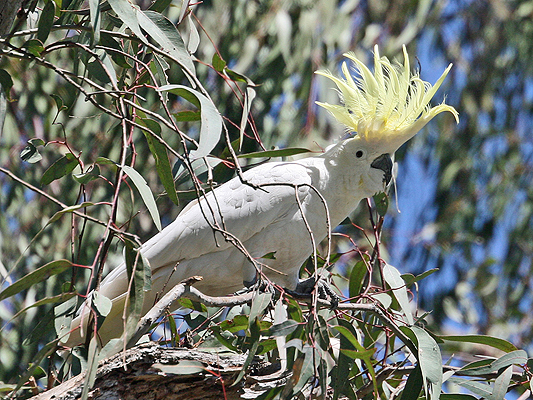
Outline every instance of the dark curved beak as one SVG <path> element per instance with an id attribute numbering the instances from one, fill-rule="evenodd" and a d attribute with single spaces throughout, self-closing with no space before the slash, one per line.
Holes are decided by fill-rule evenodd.
<path id="1" fill-rule="evenodd" d="M 384 180 L 385 185 L 388 185 L 392 177 L 392 171 L 393 163 L 390 154 L 383 154 L 378 157 L 371 163 L 371 167 L 382 170 L 384 173 L 384 177 L 383 182 Z"/>

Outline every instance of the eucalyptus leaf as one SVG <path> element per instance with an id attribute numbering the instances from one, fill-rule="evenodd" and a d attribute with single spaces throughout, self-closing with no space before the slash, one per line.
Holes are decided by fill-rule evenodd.
<path id="1" fill-rule="evenodd" d="M 163 86 L 158 89 L 161 91 L 168 91 L 184 98 L 200 106 L 201 116 L 201 128 L 198 148 L 190 153 L 191 159 L 199 159 L 208 155 L 215 147 L 219 141 L 221 136 L 223 124 L 221 115 L 211 100 L 199 92 L 186 86 L 173 84 Z"/>
<path id="2" fill-rule="evenodd" d="M 162 229 L 161 222 L 159 214 L 155 200 L 151 190 L 147 183 L 141 175 L 133 168 L 129 166 L 123 166 L 124 171 L 130 178 L 137 188 L 153 220 L 155 225 L 159 231 Z"/>
<path id="3" fill-rule="evenodd" d="M 50 262 L 39 268 L 29 273 L 12 284 L 0 292 L 0 301 L 12 296 L 24 290 L 29 288 L 38 283 L 46 280 L 50 277 L 58 274 L 72 267 L 73 265 L 70 261 L 62 259 Z"/>

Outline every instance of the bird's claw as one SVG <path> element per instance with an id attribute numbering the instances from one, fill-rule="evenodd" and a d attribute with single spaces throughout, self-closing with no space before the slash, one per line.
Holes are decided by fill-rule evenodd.
<path id="1" fill-rule="evenodd" d="M 329 300 L 331 304 L 331 308 L 336 308 L 338 304 L 341 299 L 333 290 L 327 282 L 321 279 L 316 281 L 315 277 L 310 277 L 310 278 L 300 281 L 294 290 L 286 289 L 284 290 L 292 296 L 298 298 L 309 298 L 316 286 L 318 298 L 325 300 Z"/>

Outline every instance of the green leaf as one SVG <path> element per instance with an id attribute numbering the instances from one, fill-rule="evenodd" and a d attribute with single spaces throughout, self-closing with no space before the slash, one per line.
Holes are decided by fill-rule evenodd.
<path id="1" fill-rule="evenodd" d="M 26 41 L 23 46 L 29 53 L 36 57 L 40 57 L 41 53 L 44 51 L 44 47 L 41 41 L 36 39 L 31 39 L 27 41 Z"/>
<path id="2" fill-rule="evenodd" d="M 269 335 L 272 336 L 286 336 L 288 335 L 297 329 L 300 324 L 297 322 L 293 320 L 288 320 L 281 322 L 282 323 L 272 325 L 269 330 Z"/>
<path id="3" fill-rule="evenodd" d="M 483 360 L 466 365 L 461 370 L 462 374 L 475 376 L 493 373 L 514 364 L 519 365 L 525 364 L 527 361 L 527 353 L 523 350 L 517 350 L 505 354 L 499 358 L 491 362 L 488 360 Z"/>
<path id="4" fill-rule="evenodd" d="M 10 75 L 6 70 L 2 69 L 0 69 L 0 81 L 1 89 L 5 94 L 5 98 L 10 101 L 11 100 L 10 91 L 13 85 L 13 81 Z"/>
<path id="5" fill-rule="evenodd" d="M 364 281 L 368 273 L 367 265 L 368 261 L 368 256 L 364 255 L 366 260 L 361 260 L 356 263 L 353 267 L 350 273 L 349 282 L 349 298 L 355 298 L 360 294 L 363 287 Z"/>
<path id="6" fill-rule="evenodd" d="M 117 51 L 105 50 L 111 57 L 114 62 L 121 67 L 127 69 L 132 67 L 128 62 L 128 60 L 121 52 L 125 51 L 121 46 L 112 36 L 107 33 L 100 33 L 100 45 Z"/>
<path id="7" fill-rule="evenodd" d="M 12 296 L 24 290 L 29 288 L 38 283 L 46 280 L 51 276 L 61 273 L 73 266 L 72 262 L 62 259 L 64 260 L 57 260 L 49 263 L 31 272 L 15 282 L 0 292 L 0 301 Z"/>
<path id="8" fill-rule="evenodd" d="M 158 370 L 165 374 L 176 375 L 189 375 L 198 374 L 206 371 L 207 368 L 202 362 L 194 360 L 180 360 L 175 364 L 169 365 L 167 364 L 155 363 L 150 367 Z"/>
<path id="9" fill-rule="evenodd" d="M 363 360 L 368 359 L 373 356 L 376 350 L 373 347 L 372 349 L 368 349 L 363 351 L 344 349 L 340 349 L 341 352 L 347 356 L 353 359 L 359 359 Z"/>
<path id="10" fill-rule="evenodd" d="M 256 319 L 251 320 L 252 321 L 250 328 L 250 338 L 252 345 L 248 352 L 247 358 L 243 364 L 242 368 L 237 377 L 231 386 L 238 384 L 243 377 L 251 363 L 257 353 L 260 341 L 260 330 L 259 323 Z"/>
<path id="11" fill-rule="evenodd" d="M 94 291 L 92 295 L 92 303 L 95 307 L 99 314 L 104 317 L 108 315 L 111 310 L 112 306 L 112 301 L 107 297 L 101 294 L 97 291 Z"/>
<path id="12" fill-rule="evenodd" d="M 380 216 L 385 216 L 387 212 L 388 208 L 389 202 L 388 196 L 383 192 L 381 192 L 373 196 L 373 198 L 376 208 L 377 211 Z"/>
<path id="13" fill-rule="evenodd" d="M 22 160 L 31 163 L 35 163 L 41 160 L 42 157 L 37 148 L 38 147 L 43 145 L 46 143 L 41 139 L 35 138 L 29 140 L 26 147 L 22 150 L 20 156 Z"/>
<path id="14" fill-rule="evenodd" d="M 413 325 L 414 321 L 411 311 L 407 289 L 404 281 L 401 277 L 400 272 L 395 268 L 387 263 L 384 264 L 383 271 L 383 276 L 386 282 L 391 289 L 393 294 L 405 315 L 407 324 L 409 325 Z"/>
<path id="15" fill-rule="evenodd" d="M 198 148 L 190 153 L 191 159 L 198 159 L 206 156 L 212 151 L 219 141 L 221 136 L 223 123 L 222 118 L 212 101 L 208 98 L 199 92 L 186 86 L 172 84 L 160 87 L 159 91 L 168 91 L 184 98 L 194 104 L 199 105 L 201 113 L 201 125 L 199 143 Z"/>
<path id="16" fill-rule="evenodd" d="M 81 400 L 87 400 L 88 398 L 89 391 L 93 386 L 95 382 L 99 356 L 99 347 L 97 343 L 97 337 L 92 337 L 88 347 L 87 364 L 87 370 L 82 391 L 81 396 Z"/>
<path id="17" fill-rule="evenodd" d="M 57 335 L 61 340 L 66 341 L 70 335 L 70 331 L 71 323 L 75 313 L 77 304 L 77 298 L 71 298 L 63 303 L 56 306 L 53 310 L 53 314 L 55 318 L 54 323 L 55 330 Z"/>
<path id="18" fill-rule="evenodd" d="M 50 334 L 50 332 L 54 332 L 54 325 L 55 321 L 54 310 L 52 309 L 44 314 L 40 313 L 38 321 L 32 328 L 31 332 L 27 335 L 22 342 L 22 346 L 28 346 L 37 343 L 42 342 L 41 339 L 46 336 Z M 21 314 L 22 312 L 16 313 Z"/>
<path id="19" fill-rule="evenodd" d="M 284 148 L 286 149 L 271 150 L 255 152 L 239 155 L 238 158 L 264 158 L 281 157 L 285 157 L 305 153 L 311 152 L 311 150 L 304 148 Z"/>
<path id="20" fill-rule="evenodd" d="M 31 358 L 32 363 L 30 365 L 28 369 L 20 378 L 15 389 L 12 391 L 15 393 L 26 383 L 31 376 L 34 376 L 36 369 L 41 368 L 40 364 L 56 350 L 58 339 L 55 339 L 40 348 L 39 352 Z"/>
<path id="21" fill-rule="evenodd" d="M 93 43 L 99 43 L 100 39 L 101 19 L 100 0 L 89 0 L 89 4 L 90 18 L 93 35 Z"/>
<path id="22" fill-rule="evenodd" d="M 61 216 L 67 213 L 71 213 L 82 208 L 95 205 L 93 204 L 95 203 L 86 202 L 72 206 L 67 207 L 55 213 L 50 219 L 47 223 L 46 225 L 48 225 L 59 220 Z"/>
<path id="23" fill-rule="evenodd" d="M 438 271 L 440 269 L 438 268 L 434 268 L 427 271 L 426 271 L 419 275 L 415 276 L 409 273 L 403 274 L 401 276 L 405 283 L 408 288 L 413 284 L 420 281 L 421 280 Z"/>
<path id="24" fill-rule="evenodd" d="M 200 42 L 200 36 L 197 28 L 194 22 L 192 17 L 192 13 L 188 13 L 186 17 L 188 22 L 187 26 L 188 28 L 187 45 L 187 49 L 190 54 L 194 54 L 197 50 L 199 46 Z"/>
<path id="25" fill-rule="evenodd" d="M 177 122 L 186 122 L 197 121 L 201 120 L 201 112 L 199 111 L 183 111 L 173 114 L 173 115 Z"/>
<path id="26" fill-rule="evenodd" d="M 65 104 L 64 106 L 64 102 L 63 99 L 58 95 L 53 93 L 49 95 L 52 97 L 56 104 L 58 111 L 59 112 L 68 108 Z"/>
<path id="27" fill-rule="evenodd" d="M 192 58 L 186 48 L 182 38 L 179 32 L 171 21 L 161 14 L 154 11 L 147 10 L 143 12 L 136 8 L 138 23 L 167 54 L 184 69 L 188 71 L 188 75 L 196 75 L 195 68 Z"/>
<path id="28" fill-rule="evenodd" d="M 243 107 L 239 131 L 239 151 L 241 150 L 244 138 L 244 134 L 245 130 L 248 120 L 249 113 L 251 109 L 252 103 L 256 96 L 256 92 L 251 86 L 247 86 L 244 94 Z"/>
<path id="29" fill-rule="evenodd" d="M 33 303 L 19 311 L 14 315 L 12 319 L 14 319 L 21 315 L 30 309 L 33 308 L 48 304 L 62 303 L 78 295 L 74 292 L 66 292 L 59 295 L 48 297 L 43 298 Z"/>
<path id="30" fill-rule="evenodd" d="M 402 392 L 401 400 L 417 400 L 422 389 L 423 385 L 423 379 L 420 364 L 417 364 L 414 369 L 409 375 L 408 380 L 407 378 L 406 384 Z"/>
<path id="31" fill-rule="evenodd" d="M 219 54 L 220 53 L 215 52 L 213 55 L 212 60 L 212 65 L 215 70 L 219 72 L 222 72 L 226 66 L 226 62 L 223 60 Z"/>
<path id="32" fill-rule="evenodd" d="M 124 248 L 125 262 L 127 270 L 128 280 L 131 280 L 133 275 L 133 283 L 131 286 L 129 294 L 130 311 L 133 318 L 141 316 L 144 302 L 145 284 L 146 281 L 151 282 L 151 271 L 147 271 L 150 275 L 145 276 L 145 268 L 142 255 L 135 243 L 126 239 Z"/>
<path id="33" fill-rule="evenodd" d="M 506 340 L 486 335 L 450 335 L 446 336 L 445 335 L 441 336 L 437 336 L 441 339 L 445 341 L 451 341 L 467 343 L 471 343 L 482 344 L 487 345 L 500 350 L 507 352 L 511 352 L 517 350 L 516 346 Z"/>
<path id="34" fill-rule="evenodd" d="M 150 44 L 145 36 L 142 31 L 137 18 L 137 13 L 140 12 L 139 8 L 127 0 L 108 0 L 109 4 L 117 15 L 132 32 L 144 43 L 148 45 Z"/>
<path id="35" fill-rule="evenodd" d="M 302 360 L 301 363 L 294 362 L 293 371 L 294 376 L 298 378 L 296 385 L 292 388 L 292 394 L 297 394 L 304 386 L 315 373 L 315 368 L 316 360 L 320 360 L 320 357 L 316 349 L 311 346 L 306 344 L 302 350 L 303 356 L 303 361 L 301 355 L 297 360 Z M 290 398 L 296 398 L 296 396 L 291 396 Z"/>
<path id="36" fill-rule="evenodd" d="M 47 1 L 40 15 L 38 25 L 38 29 L 36 37 L 40 42 L 45 43 L 51 31 L 52 26 L 54 21 L 55 11 L 55 5 L 53 1 Z"/>
<path id="37" fill-rule="evenodd" d="M 334 400 L 338 399 L 341 394 L 349 391 L 348 377 L 356 360 L 345 353 L 340 352 L 337 362 L 337 365 L 332 374 L 332 385 L 334 389 Z M 354 351 L 356 348 L 345 335 L 341 334 L 340 337 L 340 348 L 342 349 Z M 355 329 L 346 319 L 339 319 L 339 324 L 351 333 L 350 337 L 355 337 Z"/>
<path id="38" fill-rule="evenodd" d="M 86 184 L 96 179 L 100 178 L 100 170 L 98 165 L 96 164 L 92 164 L 94 165 L 89 166 L 85 172 L 78 174 L 74 174 L 72 175 L 75 180 L 79 183 L 82 184 Z"/>
<path id="39" fill-rule="evenodd" d="M 55 180 L 63 177 L 72 172 L 78 165 L 78 161 L 74 155 L 69 152 L 52 164 L 44 173 L 41 179 L 41 185 L 45 186 L 49 184 Z"/>
<path id="40" fill-rule="evenodd" d="M 507 393 L 512 376 L 513 370 L 513 366 L 511 365 L 504 370 L 502 374 L 501 374 L 496 378 L 493 386 L 493 390 L 491 396 L 489 396 L 487 400 L 504 400 L 506 392 Z"/>
<path id="41" fill-rule="evenodd" d="M 233 80 L 238 82 L 242 82 L 253 85 L 253 83 L 249 78 L 244 75 L 232 70 L 228 68 L 225 68 L 225 71 L 228 76 L 229 77 Z"/>
<path id="42" fill-rule="evenodd" d="M 92 78 L 94 78 L 105 84 L 117 82 L 116 72 L 113 65 L 110 60 L 110 58 L 105 51 L 99 49 L 95 52 L 99 59 L 93 59 L 93 61 L 87 63 L 87 70 Z"/>
<path id="43" fill-rule="evenodd" d="M 447 383 L 455 384 L 465 388 L 477 395 L 486 398 L 490 397 L 492 393 L 492 389 L 490 385 L 486 383 L 454 377 L 452 377 L 447 380 Z"/>
<path id="44" fill-rule="evenodd" d="M 181 298 L 177 300 L 181 306 L 188 309 L 200 312 L 207 312 L 207 309 L 205 305 L 201 303 L 185 298 Z"/>
<path id="45" fill-rule="evenodd" d="M 244 315 L 236 315 L 233 319 L 224 321 L 220 323 L 220 328 L 229 332 L 234 333 L 241 331 L 246 331 L 250 325 L 248 316 Z"/>
<path id="46" fill-rule="evenodd" d="M 416 337 L 418 342 L 418 358 L 424 383 L 424 387 L 427 391 L 428 383 L 431 384 L 431 390 L 430 399 L 438 399 L 441 392 L 443 379 L 442 362 L 442 358 L 440 350 L 437 343 L 435 341 L 425 330 L 417 326 L 413 326 L 410 328 Z M 425 397 L 428 397 L 427 392 Z"/>
<path id="47" fill-rule="evenodd" d="M 155 200 L 151 190 L 147 183 L 141 175 L 133 168 L 125 165 L 123 168 L 124 172 L 128 175 L 137 188 L 145 205 L 146 205 L 154 223 L 160 232 L 162 228 L 161 225 L 161 221 Z"/>
<path id="48" fill-rule="evenodd" d="M 219 342 L 223 345 L 229 349 L 233 351 L 237 352 L 240 350 L 235 346 L 233 345 L 232 340 L 227 337 L 221 332 L 221 328 L 219 326 L 215 325 L 210 327 L 211 330 Z"/>
<path id="49" fill-rule="evenodd" d="M 147 132 L 143 132 L 148 143 L 149 148 L 156 162 L 156 169 L 159 177 L 170 199 L 175 205 L 179 205 L 179 201 L 175 187 L 173 177 L 172 170 L 168 156 L 166 147 L 162 143 Z M 140 123 L 148 128 L 153 132 L 159 135 L 161 131 L 160 125 L 156 122 L 150 119 L 140 119 Z"/>
<path id="50" fill-rule="evenodd" d="M 272 293 L 258 293 L 252 300 L 251 308 L 249 316 L 249 324 L 253 324 L 256 317 L 259 317 L 263 312 L 269 305 L 272 298 Z"/>
<path id="51" fill-rule="evenodd" d="M 260 257 L 262 259 L 268 259 L 275 260 L 276 258 L 276 251 L 272 251 L 274 252 L 270 252 Z"/>
<path id="52" fill-rule="evenodd" d="M 150 5 L 149 10 L 150 10 L 161 13 L 162 12 L 167 9 L 167 8 L 172 2 L 172 0 L 156 0 Z"/>

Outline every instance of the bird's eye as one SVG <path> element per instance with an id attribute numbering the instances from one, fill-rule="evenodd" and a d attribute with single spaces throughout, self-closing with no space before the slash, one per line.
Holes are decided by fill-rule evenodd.
<path id="1" fill-rule="evenodd" d="M 364 154 L 362 150 L 358 150 L 355 155 L 356 155 L 357 158 L 359 158 L 363 157 L 363 153 Z"/>

